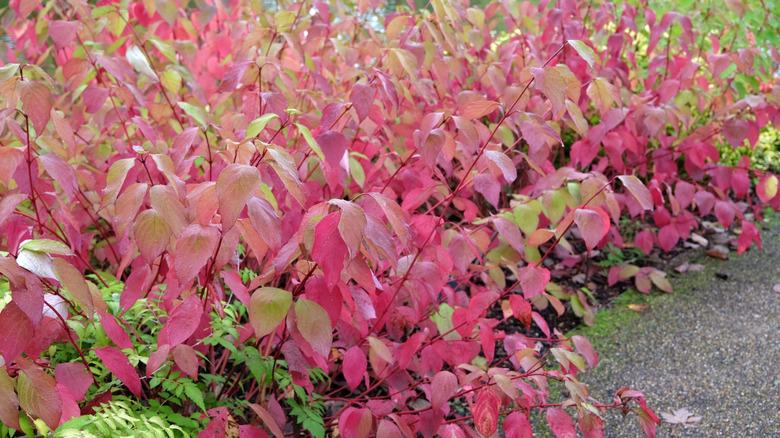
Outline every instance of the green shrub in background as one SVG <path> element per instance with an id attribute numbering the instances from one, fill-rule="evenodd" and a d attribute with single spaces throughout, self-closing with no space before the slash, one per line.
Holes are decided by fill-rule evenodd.
<path id="1" fill-rule="evenodd" d="M 750 160 L 751 164 L 756 168 L 773 172 L 780 172 L 780 131 L 771 127 L 767 127 L 760 135 L 758 142 L 754 148 L 747 146 L 740 147 L 735 149 L 728 144 L 724 143 L 719 146 L 722 161 L 730 165 L 736 165 L 743 156 L 747 156 Z"/>

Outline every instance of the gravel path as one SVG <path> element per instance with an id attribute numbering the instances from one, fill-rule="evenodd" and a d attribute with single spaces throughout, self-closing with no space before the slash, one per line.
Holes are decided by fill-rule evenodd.
<path id="1" fill-rule="evenodd" d="M 780 282 L 780 227 L 775 220 L 773 227 L 763 232 L 764 251 L 753 251 L 725 262 L 710 259 L 699 261 L 707 266 L 703 272 L 686 274 L 673 281 L 677 290 L 675 294 L 652 302 L 651 308 L 627 327 L 608 337 L 606 344 L 596 347 L 602 349 L 602 360 L 598 367 L 583 378 L 593 387 L 593 395 L 602 400 L 609 400 L 619 386 L 628 385 L 645 393 L 651 406 L 659 413 L 685 408 L 702 419 L 695 428 L 663 423 L 658 430 L 658 437 L 780 437 L 780 293 L 774 291 L 773 286 Z M 641 437 L 635 418 L 611 414 L 607 418 L 606 437 Z"/>

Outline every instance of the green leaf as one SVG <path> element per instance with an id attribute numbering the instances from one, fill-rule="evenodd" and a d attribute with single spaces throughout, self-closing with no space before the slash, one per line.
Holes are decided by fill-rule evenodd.
<path id="1" fill-rule="evenodd" d="M 136 70 L 154 80 L 159 80 L 142 50 L 137 46 L 133 45 L 126 50 L 126 57 L 128 61 L 133 67 Z"/>
<path id="2" fill-rule="evenodd" d="M 253 138 L 263 131 L 267 124 L 272 120 L 279 117 L 274 113 L 269 113 L 261 116 L 255 119 L 247 126 L 245 138 Z"/>
<path id="3" fill-rule="evenodd" d="M 205 129 L 207 125 L 207 114 L 205 110 L 201 107 L 185 102 L 178 102 L 177 105 L 189 115 L 193 119 L 200 125 L 200 127 Z"/>
<path id="4" fill-rule="evenodd" d="M 249 318 L 253 328 L 257 337 L 265 336 L 269 334 L 283 321 L 287 314 L 292 303 L 292 294 L 288 291 L 281 289 L 270 287 L 263 287 L 255 291 L 252 296 L 249 308 Z"/>
<path id="5" fill-rule="evenodd" d="M 595 53 L 592 48 L 587 45 L 581 41 L 572 39 L 567 42 L 579 55 L 581 57 L 587 62 L 591 69 L 593 69 L 597 58 Z"/>
<path id="6" fill-rule="evenodd" d="M 324 154 L 309 129 L 305 126 L 299 123 L 295 123 L 296 127 L 303 136 L 305 140 L 309 146 L 311 148 L 321 161 L 325 160 Z"/>
<path id="7" fill-rule="evenodd" d="M 197 385 L 193 383 L 187 382 L 184 386 L 184 392 L 200 409 L 204 411 L 206 410 L 203 397 L 203 393 Z"/>
<path id="8" fill-rule="evenodd" d="M 66 256 L 73 255 L 73 253 L 69 247 L 62 242 L 46 239 L 35 239 L 33 240 L 26 240 L 21 243 L 20 248 L 21 249 L 49 254 L 65 255 Z"/>

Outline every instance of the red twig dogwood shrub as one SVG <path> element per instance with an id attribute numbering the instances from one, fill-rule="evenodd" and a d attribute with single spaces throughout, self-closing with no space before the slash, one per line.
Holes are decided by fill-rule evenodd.
<path id="1" fill-rule="evenodd" d="M 669 251 L 712 215 L 725 228 L 739 229 L 738 250 L 762 243 L 754 222 L 766 205 L 780 207 L 777 176 L 753 170 L 747 161 L 734 168 L 719 165 L 717 143 L 754 144 L 762 127 L 780 122 L 780 89 L 762 63 L 767 48 L 725 46 L 715 34 L 698 34 L 685 15 L 596 1 L 497 2 L 470 8 L 465 1 L 435 0 L 421 10 L 403 6 L 383 11 L 381 2 L 304 2 L 219 1 L 185 2 L 12 0 L 4 14 L 0 80 L 0 267 L 5 292 L 0 319 L 0 420 L 9 428 L 54 428 L 115 398 L 124 396 L 201 421 L 206 436 L 253 436 L 337 433 L 342 437 L 449 436 L 531 436 L 530 414 L 540 410 L 556 436 L 603 436 L 603 410 L 634 411 L 646 436 L 654 436 L 658 420 L 641 393 L 625 388 L 605 403 L 593 400 L 578 374 L 599 362 L 585 337 L 566 338 L 544 318 L 592 305 L 586 296 L 565 281 L 605 245 Z M 632 280 L 640 290 L 671 289 L 662 272 L 631 266 L 610 272 L 610 282 Z M 566 399 L 550 400 L 550 381 L 562 382 Z M 753 88 L 735 87 L 735 76 L 756 75 Z M 626 234 L 620 220 L 641 222 L 640 232 Z"/>

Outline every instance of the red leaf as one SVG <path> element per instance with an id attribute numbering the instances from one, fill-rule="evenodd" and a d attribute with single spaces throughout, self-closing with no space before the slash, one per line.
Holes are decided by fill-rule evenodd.
<path id="1" fill-rule="evenodd" d="M 23 410 L 32 416 L 40 418 L 52 429 L 56 428 L 60 422 L 62 410 L 61 409 L 61 400 L 58 392 L 56 388 L 56 383 L 54 379 L 41 369 L 29 362 L 25 362 L 17 378 L 17 389 L 19 404 Z"/>
<path id="2" fill-rule="evenodd" d="M 125 331 L 117 322 L 113 315 L 100 311 L 99 313 L 101 325 L 103 328 L 106 334 L 113 343 L 122 349 L 130 349 L 134 347 L 129 337 Z"/>
<path id="3" fill-rule="evenodd" d="M 53 103 L 51 92 L 45 84 L 37 81 L 24 80 L 20 81 L 19 90 L 23 111 L 28 117 L 38 135 L 43 132 L 50 118 L 50 114 Z"/>
<path id="4" fill-rule="evenodd" d="M 114 347 L 104 347 L 93 350 L 107 368 L 137 397 L 141 397 L 142 389 L 140 379 L 135 369 L 130 363 L 127 357 L 118 349 Z"/>
<path id="5" fill-rule="evenodd" d="M 219 211 L 223 226 L 223 231 L 232 227 L 246 204 L 256 189 L 258 189 L 261 181 L 258 169 L 254 166 L 238 164 L 229 164 L 218 176 L 216 184 L 216 188 L 219 201 Z"/>
<path id="6" fill-rule="evenodd" d="M 528 330 L 530 327 L 532 320 L 532 309 L 530 303 L 520 295 L 514 294 L 509 296 L 510 307 L 515 318 Z"/>
<path id="7" fill-rule="evenodd" d="M 80 271 L 64 259 L 56 257 L 53 261 L 53 267 L 58 279 L 62 285 L 81 307 L 85 311 L 88 316 L 92 315 L 94 308 L 90 290 Z"/>
<path id="8" fill-rule="evenodd" d="M 732 118 L 723 123 L 723 133 L 729 143 L 735 148 L 741 146 L 747 136 L 749 128 L 747 120 Z"/>
<path id="9" fill-rule="evenodd" d="M 148 361 L 146 365 L 146 376 L 149 377 L 157 371 L 165 362 L 168 358 L 170 351 L 171 347 L 165 343 L 164 345 L 158 346 L 157 350 L 151 353 L 149 357 Z"/>
<path id="10" fill-rule="evenodd" d="M 90 372 L 82 363 L 72 362 L 74 363 L 62 363 L 57 365 L 55 369 L 55 374 L 56 382 L 65 386 L 76 401 L 82 400 L 85 396 L 89 388 L 93 382 Z"/>
<path id="11" fill-rule="evenodd" d="M 59 157 L 53 154 L 39 155 L 39 160 L 48 174 L 59 184 L 65 194 L 72 199 L 75 195 L 78 186 L 75 172 L 71 166 Z"/>
<path id="12" fill-rule="evenodd" d="M 638 232 L 635 237 L 634 241 L 634 245 L 639 249 L 646 255 L 647 255 L 651 252 L 653 247 L 654 241 L 653 235 L 651 231 L 646 229 Z"/>
<path id="13" fill-rule="evenodd" d="M 279 426 L 276 422 L 273 417 L 266 409 L 259 405 L 254 403 L 249 404 L 249 406 L 258 416 L 262 420 L 264 425 L 271 431 L 275 438 L 284 438 L 284 434 Z"/>
<path id="14" fill-rule="evenodd" d="M 485 437 L 490 437 L 497 431 L 498 425 L 499 413 L 501 405 L 501 399 L 492 389 L 488 388 L 480 391 L 475 404 L 472 410 L 475 427 L 480 434 Z"/>
<path id="15" fill-rule="evenodd" d="M 715 206 L 715 214 L 720 224 L 727 228 L 730 227 L 733 222 L 736 215 L 736 209 L 730 201 L 716 201 Z"/>
<path id="16" fill-rule="evenodd" d="M 749 249 L 751 245 L 755 242 L 758 249 L 762 249 L 762 241 L 758 230 L 752 222 L 746 221 L 743 220 L 741 224 L 742 230 L 737 240 L 738 247 L 737 252 L 740 254 Z"/>
<path id="17" fill-rule="evenodd" d="M 7 219 L 11 217 L 17 206 L 20 203 L 27 198 L 27 196 L 18 192 L 17 194 L 10 194 L 4 197 L 0 202 L 0 225 L 2 225 Z M 0 160 L 3 160 L 2 156 Z"/>
<path id="18" fill-rule="evenodd" d="M 8 374 L 5 367 L 0 367 L 0 421 L 7 426 L 19 430 L 19 401 L 15 389 L 15 382 Z"/>
<path id="19" fill-rule="evenodd" d="M 431 382 L 431 405 L 433 409 L 444 413 L 443 407 L 447 405 L 450 398 L 458 391 L 458 381 L 456 376 L 452 373 L 448 371 L 439 371 L 433 378 Z"/>
<path id="20" fill-rule="evenodd" d="M 186 284 L 193 280 L 198 273 L 206 264 L 209 259 L 214 255 L 218 241 L 219 235 L 218 231 L 212 227 L 206 227 L 196 224 L 187 227 L 177 241 L 175 246 L 174 267 L 178 278 L 181 282 Z"/>
<path id="21" fill-rule="evenodd" d="M 647 188 L 636 176 L 630 175 L 623 175 L 618 177 L 628 191 L 637 201 L 644 210 L 652 210 L 654 205 L 652 196 Z"/>
<path id="22" fill-rule="evenodd" d="M 498 102 L 483 99 L 469 100 L 460 108 L 460 112 L 463 117 L 467 119 L 479 119 L 494 112 L 499 106 Z"/>
<path id="23" fill-rule="evenodd" d="M 546 418 L 549 425 L 556 438 L 577 438 L 574 424 L 571 417 L 562 409 L 558 408 L 548 408 L 546 414 Z"/>
<path id="24" fill-rule="evenodd" d="M 181 344 L 173 347 L 173 357 L 176 364 L 184 373 L 192 378 L 192 379 L 197 381 L 198 377 L 198 369 L 199 361 L 195 350 L 187 344 Z"/>
<path id="25" fill-rule="evenodd" d="M 544 292 L 546 286 L 550 280 L 550 272 L 546 268 L 529 265 L 519 269 L 519 277 L 520 285 L 526 299 L 529 299 Z"/>
<path id="26" fill-rule="evenodd" d="M 583 336 L 576 335 L 571 338 L 578 353 L 582 355 L 585 359 L 589 367 L 591 368 L 595 367 L 598 363 L 598 355 L 589 341 Z"/>
<path id="27" fill-rule="evenodd" d="M 533 438 L 533 431 L 527 415 L 519 411 L 514 411 L 506 417 L 503 424 L 503 428 L 507 437 L 518 438 Z"/>
<path id="28" fill-rule="evenodd" d="M 271 249 L 276 250 L 280 248 L 282 243 L 281 234 L 281 221 L 271 205 L 266 201 L 256 197 L 249 199 L 247 206 L 249 219 L 252 226 L 263 240 Z"/>
<path id="29" fill-rule="evenodd" d="M 515 166 L 511 159 L 505 154 L 503 152 L 491 150 L 485 150 L 485 157 L 491 161 L 501 172 L 504 179 L 508 184 L 514 182 L 517 177 L 517 171 Z"/>
<path id="30" fill-rule="evenodd" d="M 578 208 L 575 212 L 574 217 L 574 221 L 578 228 L 585 242 L 587 248 L 590 250 L 594 249 L 606 235 L 610 227 L 610 220 L 608 215 L 601 209 L 597 207 L 586 208 L 588 209 Z"/>
<path id="31" fill-rule="evenodd" d="M 340 234 L 349 251 L 350 258 L 354 258 L 357 254 L 362 240 L 367 221 L 365 213 L 361 207 L 354 203 L 339 199 L 333 199 L 328 202 L 341 208 L 341 214 L 338 225 L 339 234 Z"/>
<path id="32" fill-rule="evenodd" d="M 49 35 L 57 48 L 63 48 L 69 46 L 76 36 L 78 29 L 78 22 L 72 21 L 54 20 L 49 23 L 48 29 Z"/>
<path id="33" fill-rule="evenodd" d="M 361 121 L 368 117 L 373 101 L 375 93 L 373 87 L 363 84 L 354 84 L 349 97 L 352 104 L 355 109 L 359 119 Z"/>
<path id="34" fill-rule="evenodd" d="M 678 242 L 680 237 L 675 226 L 672 223 L 663 227 L 659 230 L 658 237 L 659 245 L 663 250 L 667 252 L 671 250 Z"/>
<path id="35" fill-rule="evenodd" d="M 365 353 L 357 346 L 354 346 L 347 350 L 344 356 L 342 370 L 345 378 L 350 389 L 353 390 L 358 386 L 359 386 L 366 372 L 367 366 L 367 361 Z"/>
<path id="36" fill-rule="evenodd" d="M 330 319 L 326 311 L 320 305 L 313 301 L 305 299 L 299 299 L 295 304 L 295 321 L 297 330 L 314 351 L 326 358 L 329 356 L 332 340 L 332 327 Z"/>
<path id="37" fill-rule="evenodd" d="M 349 407 L 339 416 L 339 427 L 338 425 L 340 436 L 346 438 L 368 438 L 371 433 L 373 425 L 373 416 L 369 410 L 364 408 L 360 409 Z"/>
<path id="38" fill-rule="evenodd" d="M 0 344 L 0 352 L 5 363 L 8 364 L 12 363 L 26 347 L 30 340 L 30 335 L 34 330 L 33 324 L 28 317 L 17 305 L 14 301 L 10 301 L 0 312 Z"/>
<path id="39" fill-rule="evenodd" d="M 179 304 L 170 314 L 165 324 L 158 335 L 158 345 L 167 345 L 174 347 L 186 341 L 195 331 L 199 325 L 201 320 L 203 309 L 203 305 L 199 298 L 195 295 L 191 295 Z"/>
<path id="40" fill-rule="evenodd" d="M 314 242 L 312 250 L 312 257 L 320 266 L 323 270 L 328 285 L 332 287 L 340 280 L 341 274 L 348 251 L 348 249 L 338 230 L 341 212 L 335 212 L 327 215 L 315 226 L 314 237 Z"/>

